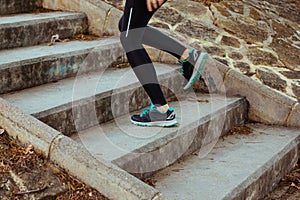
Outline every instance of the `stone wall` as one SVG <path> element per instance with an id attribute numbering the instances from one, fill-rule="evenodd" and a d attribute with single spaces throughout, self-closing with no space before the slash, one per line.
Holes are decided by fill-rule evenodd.
<path id="1" fill-rule="evenodd" d="M 292 0 L 209 0 L 168 0 L 155 15 L 150 24 L 156 27 L 161 28 L 168 33 L 188 45 L 199 48 L 203 48 L 219 61 L 243 74 L 284 94 L 300 100 L 300 1 Z M 124 1 L 116 0 L 106 0 L 104 1 L 120 9 L 123 9 Z"/>
<path id="2" fill-rule="evenodd" d="M 185 43 L 198 48 L 203 48 L 219 61 L 247 76 L 278 91 L 283 94 L 300 100 L 300 1 L 286 0 L 277 1 L 273 0 L 221 0 L 217 1 L 197 0 L 201 2 L 182 0 L 169 0 L 155 15 L 156 18 L 152 21 L 152 25 L 167 29 L 175 35 Z"/>

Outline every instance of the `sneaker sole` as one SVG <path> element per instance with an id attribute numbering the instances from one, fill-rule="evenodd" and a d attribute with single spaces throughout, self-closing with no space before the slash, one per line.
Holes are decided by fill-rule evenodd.
<path id="1" fill-rule="evenodd" d="M 183 89 L 186 90 L 190 88 L 197 80 L 201 75 L 201 73 L 203 69 L 203 67 L 208 57 L 208 54 L 206 53 L 201 53 L 201 54 L 196 63 L 195 66 L 198 66 L 192 75 L 190 79 L 186 85 L 185 85 Z"/>
<path id="2" fill-rule="evenodd" d="M 147 122 L 139 122 L 131 120 L 131 123 L 135 125 L 149 127 L 171 127 L 177 125 L 178 123 L 176 119 L 172 119 L 174 120 L 167 121 L 163 121 Z"/>

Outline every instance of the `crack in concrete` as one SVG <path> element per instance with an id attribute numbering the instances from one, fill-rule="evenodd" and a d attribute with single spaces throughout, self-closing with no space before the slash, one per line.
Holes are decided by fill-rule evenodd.
<path id="1" fill-rule="evenodd" d="M 67 137 L 61 133 L 57 135 L 51 140 L 51 141 L 49 145 L 48 152 L 48 154 L 47 159 L 50 160 L 51 160 L 50 157 L 51 159 L 51 154 L 55 141 L 60 139 L 64 137 Z"/>
<path id="2" fill-rule="evenodd" d="M 106 31 L 108 26 L 109 18 L 110 20 L 111 11 L 113 7 L 110 7 L 108 11 L 106 12 L 106 16 L 104 22 L 103 29 L 102 31 L 105 35 L 106 33 Z"/>
<path id="3" fill-rule="evenodd" d="M 285 125 L 289 126 L 291 121 L 292 117 L 294 114 L 296 110 L 296 108 L 299 104 L 300 103 L 295 103 L 291 108 L 290 112 L 289 113 L 285 122 Z"/>

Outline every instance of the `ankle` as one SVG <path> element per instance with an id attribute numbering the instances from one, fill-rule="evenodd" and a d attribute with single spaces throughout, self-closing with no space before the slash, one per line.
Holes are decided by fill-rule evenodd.
<path id="1" fill-rule="evenodd" d="M 168 108 L 169 110 L 169 106 L 170 105 L 166 104 L 162 106 L 157 106 L 157 108 L 160 112 L 164 113 L 167 112 Z"/>
<path id="2" fill-rule="evenodd" d="M 186 49 L 181 56 L 180 60 L 186 60 L 188 58 L 189 54 L 189 49 Z"/>

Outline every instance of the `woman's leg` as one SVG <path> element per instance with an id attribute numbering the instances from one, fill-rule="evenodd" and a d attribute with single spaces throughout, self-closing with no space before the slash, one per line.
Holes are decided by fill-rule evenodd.
<path id="1" fill-rule="evenodd" d="M 186 50 L 186 47 L 185 47 L 180 43 L 176 40 L 172 38 L 158 30 L 150 26 L 147 26 L 145 30 L 144 36 L 143 39 L 143 44 L 156 48 L 171 54 L 172 55 L 178 59 L 180 59 L 183 57 L 182 56 Z"/>
<path id="2" fill-rule="evenodd" d="M 156 72 L 149 56 L 143 46 L 143 40 L 146 29 L 148 23 L 155 11 L 149 12 L 146 5 L 146 0 L 127 0 L 125 5 L 124 14 L 120 22 L 120 26 L 119 27 L 121 32 L 120 39 L 123 46 L 126 52 L 127 58 L 133 69 L 137 77 L 143 86 L 145 90 L 150 98 L 153 104 L 162 106 L 167 104 L 158 81 Z"/>

